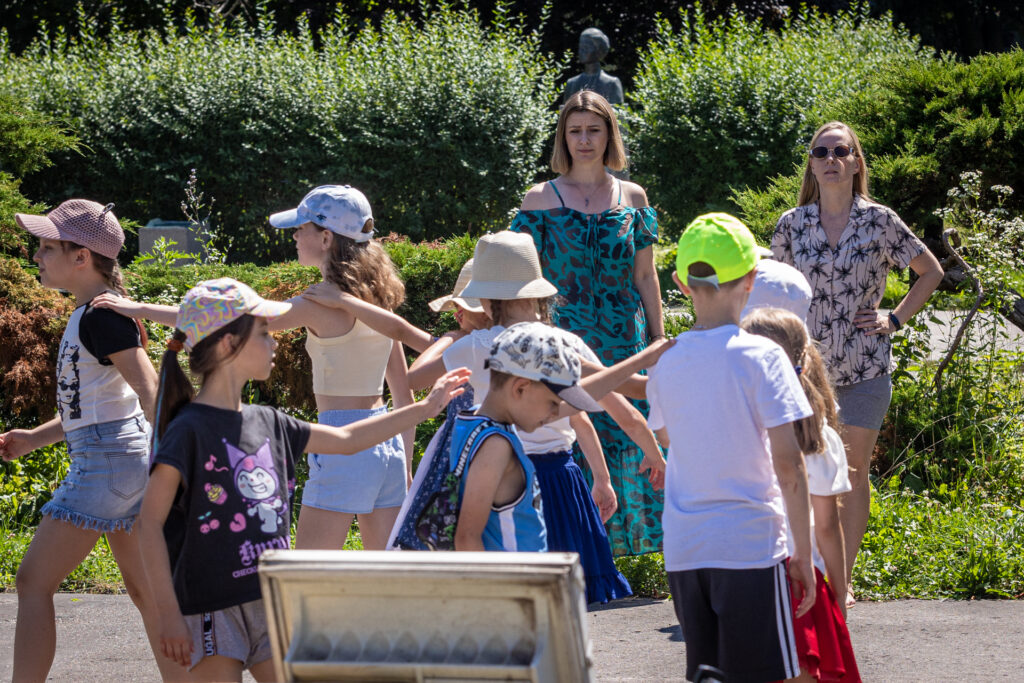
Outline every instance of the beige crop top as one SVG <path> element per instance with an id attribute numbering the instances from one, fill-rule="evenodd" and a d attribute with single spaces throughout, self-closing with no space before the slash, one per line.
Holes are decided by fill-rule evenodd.
<path id="1" fill-rule="evenodd" d="M 392 340 L 374 331 L 357 319 L 352 329 L 347 333 L 338 337 L 320 338 L 307 329 L 306 349 L 312 361 L 313 388 L 315 393 L 328 396 L 365 396 L 380 395 L 383 391 L 385 371 L 392 347 Z"/>

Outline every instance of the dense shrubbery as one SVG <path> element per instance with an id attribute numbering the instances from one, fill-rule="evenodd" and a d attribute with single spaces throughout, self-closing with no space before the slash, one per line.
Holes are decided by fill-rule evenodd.
<path id="1" fill-rule="evenodd" d="M 942 220 L 933 213 L 944 204 L 947 188 L 956 186 L 963 169 L 979 169 L 987 185 L 1001 184 L 1024 188 L 1024 51 L 1017 49 L 1007 53 L 980 56 L 965 64 L 946 60 L 912 63 L 882 68 L 853 93 L 825 108 L 821 120 L 838 119 L 852 126 L 862 141 L 870 170 L 871 192 L 878 200 L 896 210 L 903 220 L 920 234 L 937 238 Z M 795 204 L 800 171 L 774 179 L 767 189 L 741 192 L 736 199 L 749 226 L 770 234 L 780 214 Z M 1007 199 L 1006 208 L 1024 210 L 1024 198 L 1018 195 Z M 802 156 L 794 151 L 786 163 L 802 162 Z M 789 167 L 784 164 L 778 168 L 787 174 Z"/>
<path id="2" fill-rule="evenodd" d="M 379 29 L 365 28 L 352 35 L 341 14 L 320 36 L 319 51 L 309 31 L 275 36 L 271 17 L 265 14 L 255 28 L 217 23 L 164 38 L 155 32 L 139 34 L 114 29 L 105 40 L 96 37 L 88 20 L 73 40 L 34 44 L 21 57 L 0 53 L 0 88 L 28 99 L 37 110 L 69 121 L 89 155 L 61 154 L 55 166 L 26 180 L 26 192 L 55 204 L 71 193 L 116 202 L 121 214 L 144 222 L 150 217 L 178 218 L 181 189 L 191 168 L 198 168 L 208 194 L 218 199 L 213 226 L 234 238 L 231 260 L 279 260 L 290 255 L 289 237 L 266 226 L 267 213 L 294 206 L 313 185 L 329 182 L 354 184 L 369 196 L 380 229 L 423 238 L 478 232 L 503 222 L 537 172 L 540 152 L 554 122 L 548 107 L 557 95 L 554 81 L 562 66 L 537 50 L 537 38 L 500 12 L 489 27 L 482 27 L 475 13 L 442 7 L 428 12 L 421 25 L 388 14 Z"/>
<path id="3" fill-rule="evenodd" d="M 632 127 L 637 180 L 644 185 L 663 213 L 666 234 L 677 235 L 693 216 L 709 210 L 734 210 L 730 188 L 761 185 L 767 176 L 791 170 L 796 145 L 807 139 L 820 122 L 820 105 L 860 89 L 868 75 L 885 64 L 927 61 L 917 40 L 892 24 L 888 16 L 870 20 L 865 6 L 828 17 L 806 10 L 787 20 L 777 32 L 766 32 L 760 23 L 738 15 L 724 20 L 708 20 L 697 10 L 676 32 L 666 20 L 661 23 L 658 38 L 643 58 L 632 99 L 640 108 Z"/>

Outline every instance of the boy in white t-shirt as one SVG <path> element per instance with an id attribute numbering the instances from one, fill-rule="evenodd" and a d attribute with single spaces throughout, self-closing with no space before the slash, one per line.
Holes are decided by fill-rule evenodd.
<path id="1" fill-rule="evenodd" d="M 752 235 L 740 221 L 726 214 L 707 214 L 692 221 L 679 241 L 675 282 L 693 300 L 697 323 L 652 368 L 646 392 L 652 407 L 648 424 L 671 443 L 665 484 L 664 556 L 675 607 L 686 641 L 687 678 L 692 680 L 699 665 L 707 663 L 724 671 L 729 682 L 792 679 L 801 673 L 793 640 L 790 585 L 803 596 L 796 613 L 802 616 L 814 603 L 807 478 L 793 422 L 813 414 L 789 359 L 776 342 L 739 330 L 740 313 L 753 286 L 759 255 Z M 787 563 L 787 510 L 795 548 Z"/>

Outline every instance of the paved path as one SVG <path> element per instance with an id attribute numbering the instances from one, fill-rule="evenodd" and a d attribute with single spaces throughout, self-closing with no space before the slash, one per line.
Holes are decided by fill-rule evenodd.
<path id="1" fill-rule="evenodd" d="M 1024 680 L 1024 601 L 899 601 L 880 603 L 860 603 L 850 612 L 850 628 L 862 675 L 867 681 L 909 681 Z M 58 651 L 50 679 L 56 681 L 150 681 L 156 679 L 156 669 L 151 660 L 139 617 L 126 596 L 59 594 L 56 599 L 58 622 Z M 621 601 L 591 610 L 588 616 L 594 655 L 594 671 L 599 681 L 681 681 L 686 654 L 670 602 L 639 599 Z M 0 593 L 0 679 L 11 679 L 11 653 L 16 613 L 16 595 Z"/>

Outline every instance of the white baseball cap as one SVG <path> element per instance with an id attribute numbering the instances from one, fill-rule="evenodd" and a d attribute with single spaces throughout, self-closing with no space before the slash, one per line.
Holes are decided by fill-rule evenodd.
<path id="1" fill-rule="evenodd" d="M 582 375 L 580 362 L 573 339 L 564 330 L 539 322 L 525 322 L 510 326 L 496 337 L 485 365 L 486 369 L 540 382 L 572 407 L 589 412 L 599 412 L 603 410 L 600 406 L 579 384 Z"/>
<path id="2" fill-rule="evenodd" d="M 769 259 L 763 259 L 758 263 L 754 284 L 746 305 L 741 314 L 741 318 L 754 309 L 764 307 L 780 308 L 795 313 L 805 324 L 813 294 L 811 287 L 806 277 L 797 269 L 785 263 Z"/>
<path id="3" fill-rule="evenodd" d="M 363 193 L 348 185 L 324 185 L 311 190 L 296 208 L 270 215 L 269 222 L 273 227 L 282 229 L 299 227 L 307 222 L 311 222 L 334 233 L 347 237 L 357 242 L 365 242 L 372 239 L 373 231 L 363 232 L 366 221 L 372 220 L 372 213 L 369 202 Z"/>

